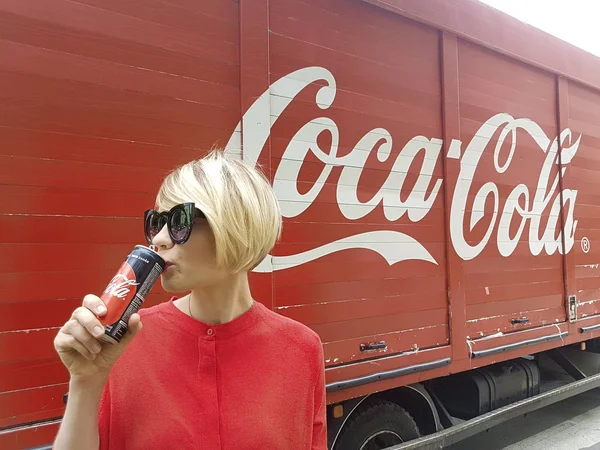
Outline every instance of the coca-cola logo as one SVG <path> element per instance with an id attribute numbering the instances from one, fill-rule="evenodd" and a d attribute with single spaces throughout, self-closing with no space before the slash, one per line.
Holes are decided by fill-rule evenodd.
<path id="1" fill-rule="evenodd" d="M 116 274 L 108 284 L 101 296 L 101 298 L 107 308 L 107 313 L 101 318 L 101 322 L 105 325 L 111 325 L 118 321 L 134 297 L 137 290 L 138 283 L 133 269 L 126 260 L 121 266 Z"/>
<path id="2" fill-rule="evenodd" d="M 497 228 L 496 244 L 501 256 L 510 257 L 527 229 L 530 254 L 539 255 L 543 251 L 550 255 L 556 252 L 565 253 L 572 249 L 577 222 L 573 217 L 577 191 L 566 188 L 558 195 L 560 187 L 558 170 L 551 170 L 562 162 L 562 174 L 577 152 L 581 138 L 574 139 L 570 129 L 563 130 L 558 138 L 550 139 L 538 124 L 526 118 L 516 118 L 501 112 L 485 122 L 466 146 L 459 140 L 453 138 L 446 158 L 460 160 L 460 169 L 450 204 L 450 238 L 455 251 L 464 260 L 474 259 L 485 249 Z M 346 220 L 358 220 L 370 214 L 377 206 L 382 205 L 386 219 L 393 223 L 406 215 L 411 222 L 419 222 L 427 215 L 440 192 L 443 180 L 433 178 L 434 169 L 441 155 L 443 140 L 416 135 L 398 152 L 389 176 L 378 192 L 368 202 L 361 202 L 357 194 L 360 177 L 370 153 L 376 149 L 378 161 L 386 162 L 392 154 L 393 138 L 385 128 L 376 128 L 365 134 L 347 155 L 338 157 L 339 128 L 330 117 L 318 117 L 308 122 L 298 130 L 287 145 L 273 180 L 273 187 L 280 202 L 283 217 L 298 217 L 315 201 L 334 167 L 341 167 L 336 193 L 337 206 Z M 251 165 L 255 165 L 268 138 L 272 126 L 298 94 L 307 86 L 317 81 L 327 83 L 317 91 L 316 104 L 324 111 L 331 106 L 336 96 L 336 82 L 331 72 L 321 67 L 308 67 L 294 72 L 276 81 L 248 109 L 227 144 L 226 151 L 233 154 L 243 147 L 243 160 Z M 301 253 L 283 256 L 268 256 L 254 271 L 269 272 L 301 265 L 329 254 L 347 249 L 362 248 L 377 252 L 391 265 L 404 260 L 420 260 L 438 264 L 428 250 L 414 238 L 402 232 L 384 229 L 349 236 Z M 524 183 L 516 185 L 504 200 L 500 196 L 497 184 L 490 180 L 474 193 L 472 187 L 482 154 L 499 131 L 494 152 L 494 169 L 501 175 L 511 166 L 516 151 L 518 130 L 525 131 L 545 155 L 534 192 Z M 323 163 L 323 168 L 317 180 L 308 192 L 299 193 L 297 182 L 301 167 L 309 151 Z M 465 229 L 471 232 L 483 217 L 486 203 L 490 198 L 493 204 L 492 216 L 483 238 L 473 245 L 465 237 Z M 424 157 L 419 175 L 407 197 L 401 200 L 406 174 L 413 161 L 423 151 Z M 317 137 L 324 132 L 331 134 L 331 146 L 325 151 L 318 146 Z M 510 235 L 509 230 L 512 219 L 520 221 L 516 234 Z M 565 219 L 564 250 L 560 222 L 561 211 Z M 510 143 L 508 155 L 500 155 L 505 143 Z M 542 230 L 541 219 L 545 212 L 550 217 Z M 464 223 L 467 210 L 473 210 L 469 224 Z"/>
<path id="3" fill-rule="evenodd" d="M 121 299 L 126 299 L 128 295 L 131 291 L 133 287 L 139 285 L 135 279 L 128 279 L 126 274 L 119 273 L 115 275 L 108 285 L 103 293 Z"/>

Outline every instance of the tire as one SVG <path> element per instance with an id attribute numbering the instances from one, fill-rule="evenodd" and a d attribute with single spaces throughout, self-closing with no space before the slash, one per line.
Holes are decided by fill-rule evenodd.
<path id="1" fill-rule="evenodd" d="M 335 445 L 335 450 L 379 450 L 420 437 L 420 433 L 416 423 L 409 413 L 397 404 L 383 400 L 366 400 L 365 404 L 361 405 L 344 426 Z"/>

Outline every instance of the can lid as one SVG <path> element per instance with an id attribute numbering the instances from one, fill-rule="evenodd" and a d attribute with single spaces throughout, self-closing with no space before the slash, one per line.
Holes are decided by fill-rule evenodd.
<path id="1" fill-rule="evenodd" d="M 163 258 L 153 249 L 148 246 L 142 245 L 136 245 L 134 249 L 134 250 L 139 248 L 140 249 L 147 251 L 151 253 L 160 261 L 162 261 L 163 266 L 165 263 Z"/>

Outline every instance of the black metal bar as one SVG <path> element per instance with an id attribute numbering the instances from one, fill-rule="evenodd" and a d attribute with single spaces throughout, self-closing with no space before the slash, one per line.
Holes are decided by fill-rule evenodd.
<path id="1" fill-rule="evenodd" d="M 430 370 L 448 365 L 451 361 L 449 357 L 443 359 L 421 364 L 401 368 L 383 372 L 376 373 L 352 379 L 331 383 L 326 385 L 326 392 L 334 392 L 359 386 L 374 382 L 395 378 L 408 374 L 423 371 Z"/>
<path id="2" fill-rule="evenodd" d="M 529 319 L 524 317 L 525 318 L 521 318 L 511 319 L 511 324 L 515 325 L 516 324 L 524 324 L 529 322 Z"/>
<path id="3" fill-rule="evenodd" d="M 581 327 L 580 330 L 581 333 L 589 332 L 594 331 L 600 330 L 600 324 L 596 324 L 598 325 L 587 326 L 589 327 Z"/>
<path id="4" fill-rule="evenodd" d="M 553 360 L 564 370 L 572 377 L 577 381 L 583 379 L 587 377 L 563 352 L 559 349 L 555 349 L 548 352 L 548 356 Z"/>
<path id="5" fill-rule="evenodd" d="M 562 332 L 553 335 L 540 337 L 502 346 L 492 348 L 483 350 L 475 351 L 471 351 L 471 358 L 478 358 L 492 355 L 500 353 L 517 349 L 524 347 L 541 343 L 548 342 L 556 340 L 561 339 L 568 335 L 568 332 Z"/>
<path id="6" fill-rule="evenodd" d="M 384 340 L 382 342 L 375 344 L 360 344 L 360 350 L 361 352 L 370 350 L 385 349 L 387 346 Z"/>
<path id="7" fill-rule="evenodd" d="M 600 373 L 579 381 L 575 381 L 567 385 L 512 404 L 498 409 L 444 430 L 397 446 L 389 447 L 384 450 L 439 450 L 514 418 L 596 388 L 600 387 Z"/>

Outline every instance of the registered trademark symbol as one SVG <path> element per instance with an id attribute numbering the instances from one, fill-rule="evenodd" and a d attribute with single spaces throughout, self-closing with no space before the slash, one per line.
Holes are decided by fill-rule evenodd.
<path id="1" fill-rule="evenodd" d="M 585 238 L 582 238 L 581 243 L 582 250 L 584 253 L 588 253 L 590 251 L 591 245 L 589 240 L 587 237 L 583 237 Z"/>

